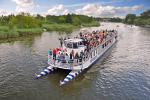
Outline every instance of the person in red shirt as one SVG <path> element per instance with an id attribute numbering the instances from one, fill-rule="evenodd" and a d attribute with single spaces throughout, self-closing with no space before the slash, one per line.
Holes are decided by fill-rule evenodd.
<path id="1" fill-rule="evenodd" d="M 53 52 L 53 59 L 56 60 L 56 57 L 57 51 L 54 47 Z"/>

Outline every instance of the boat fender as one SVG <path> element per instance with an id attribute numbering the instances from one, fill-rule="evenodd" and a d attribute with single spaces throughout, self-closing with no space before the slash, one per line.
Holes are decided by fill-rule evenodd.
<path id="1" fill-rule="evenodd" d="M 44 69 L 44 72 L 49 73 L 50 71 L 48 69 Z"/>
<path id="2" fill-rule="evenodd" d="M 34 74 L 36 75 L 36 79 L 40 78 L 42 75 Z"/>
<path id="3" fill-rule="evenodd" d="M 45 72 L 41 72 L 41 75 L 45 76 L 47 74 Z"/>

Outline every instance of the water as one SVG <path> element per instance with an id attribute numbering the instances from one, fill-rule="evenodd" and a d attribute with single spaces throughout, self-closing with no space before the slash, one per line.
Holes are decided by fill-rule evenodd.
<path id="1" fill-rule="evenodd" d="M 119 33 L 118 40 L 115 46 L 106 53 L 102 59 L 101 59 L 87 71 L 65 86 L 60 88 L 59 81 L 63 79 L 67 74 L 67 72 L 60 71 L 38 80 L 34 80 L 34 73 L 38 72 L 45 66 L 47 66 L 47 50 L 50 48 L 57 47 L 59 44 L 58 38 L 61 36 L 63 37 L 68 35 L 54 32 L 49 33 L 45 32 L 41 35 L 22 38 L 18 40 L 9 40 L 9 42 L 1 42 L 0 47 L 0 100 L 78 100 L 125 100 L 150 100 L 150 33 L 150 29 L 146 28 L 138 27 L 131 27 L 127 25 L 116 23 L 101 23 L 105 26 L 101 26 L 101 28 L 117 29 Z M 75 36 L 78 31 L 79 30 L 75 30 L 70 36 Z M 88 28 L 89 30 L 93 30 L 98 28 Z M 117 24 L 120 27 L 116 27 Z"/>

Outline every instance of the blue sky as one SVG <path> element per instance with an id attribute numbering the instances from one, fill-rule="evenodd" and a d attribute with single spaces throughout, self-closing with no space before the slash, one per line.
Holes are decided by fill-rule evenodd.
<path id="1" fill-rule="evenodd" d="M 50 14 L 51 15 L 61 15 L 69 13 L 82 14 L 90 16 L 99 17 L 123 17 L 127 14 L 130 13 L 134 13 L 138 15 L 142 12 L 148 9 L 150 9 L 150 0 L 0 0 L 0 15 L 7 15 L 12 13 L 16 14 L 20 12 L 28 12 L 32 14 L 36 14 L 38 13 L 44 15 Z"/>

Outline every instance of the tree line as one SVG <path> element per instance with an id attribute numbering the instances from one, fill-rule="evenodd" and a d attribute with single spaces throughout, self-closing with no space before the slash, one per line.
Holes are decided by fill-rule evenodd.
<path id="1" fill-rule="evenodd" d="M 139 15 L 141 16 L 136 16 L 136 14 L 130 14 L 126 15 L 125 20 L 124 18 L 124 23 L 130 24 L 141 25 L 150 25 L 150 10 L 146 10 L 148 11 L 144 11 L 144 12 Z"/>
<path id="2" fill-rule="evenodd" d="M 65 23 L 75 25 L 77 25 L 75 26 L 80 25 L 88 23 L 92 23 L 92 22 L 96 21 L 96 18 L 92 17 L 90 17 L 83 15 L 78 15 L 72 14 L 57 16 L 52 15 L 48 15 L 44 17 L 38 14 L 36 16 L 32 16 L 28 13 L 21 13 L 17 15 L 15 15 L 1 16 L 0 19 L 0 25 L 9 26 L 9 28 L 31 28 L 42 27 L 43 24 L 67 24 Z"/>

